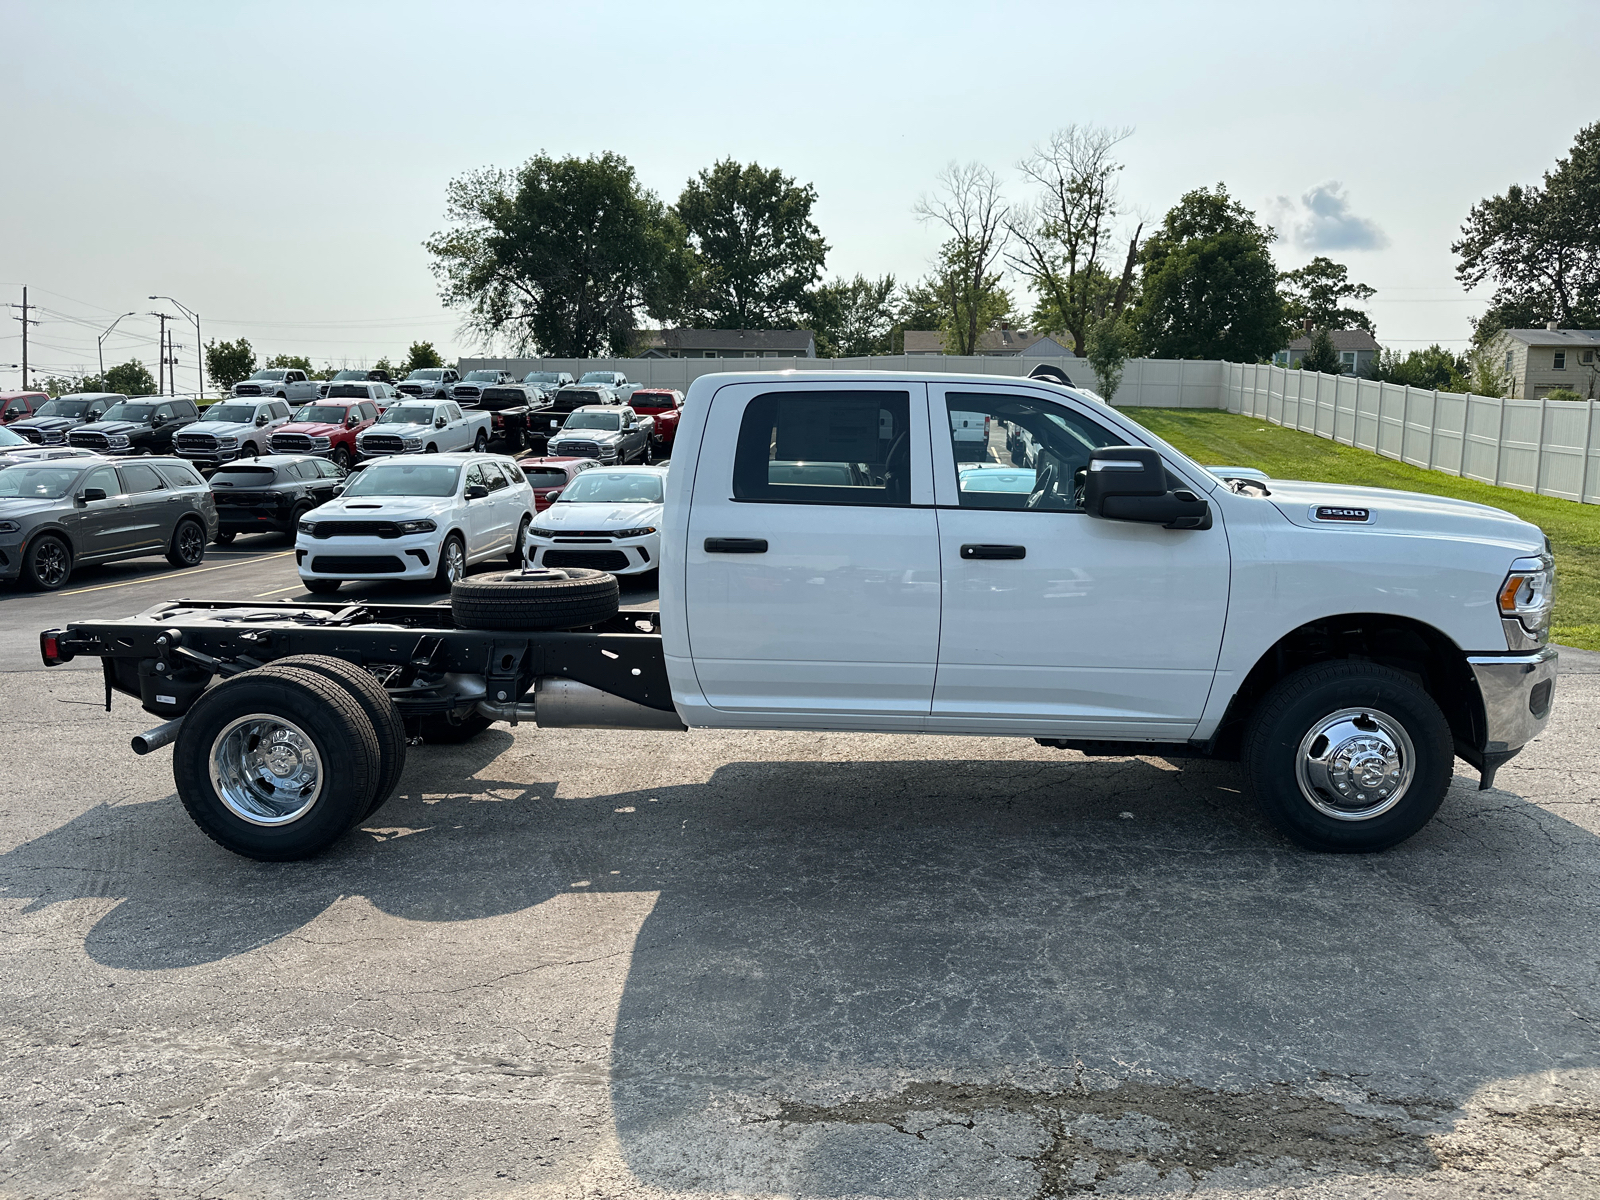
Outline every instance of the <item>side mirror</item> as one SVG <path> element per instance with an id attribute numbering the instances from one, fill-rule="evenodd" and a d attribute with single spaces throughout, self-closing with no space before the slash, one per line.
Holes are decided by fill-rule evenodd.
<path id="1" fill-rule="evenodd" d="M 347 482 L 339 482 L 332 488 L 332 495 L 337 497 L 343 494 L 347 486 Z"/>
<path id="2" fill-rule="evenodd" d="M 258 414 L 255 420 L 256 427 L 263 427 L 267 425 L 270 419 L 264 414 Z"/>
<path id="3" fill-rule="evenodd" d="M 1084 486 L 1084 510 L 1091 517 L 1152 523 L 1175 529 L 1209 529 L 1212 524 L 1209 503 L 1186 489 L 1167 491 L 1165 467 L 1157 451 L 1145 447 L 1117 446 L 1097 449 L 1091 454 Z"/>
<path id="4" fill-rule="evenodd" d="M 447 424 L 447 418 L 440 416 L 435 419 L 435 428 L 441 429 L 445 428 Z"/>
<path id="5" fill-rule="evenodd" d="M 552 503 L 560 497 L 562 493 L 562 489 L 557 489 L 557 490 L 547 493 L 545 500 Z"/>
<path id="6" fill-rule="evenodd" d="M 483 485 L 478 485 L 474 484 L 466 487 L 464 495 L 467 500 L 485 499 L 489 494 L 488 488 Z"/>
<path id="7" fill-rule="evenodd" d="M 102 501 L 107 498 L 107 494 L 103 489 L 97 488 L 87 488 L 80 494 L 80 499 L 85 502 Z"/>
<path id="8" fill-rule="evenodd" d="M 347 416 L 346 423 L 346 428 L 355 428 L 360 422 L 360 417 L 355 415 Z"/>

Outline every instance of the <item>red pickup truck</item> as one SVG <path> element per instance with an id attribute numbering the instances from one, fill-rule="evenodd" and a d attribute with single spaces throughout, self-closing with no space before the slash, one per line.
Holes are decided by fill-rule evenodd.
<path id="1" fill-rule="evenodd" d="M 657 457 L 670 452 L 681 416 L 684 395 L 677 390 L 662 388 L 642 388 L 634 391 L 628 402 L 638 414 L 651 416 L 654 420 L 653 448 Z"/>
<path id="2" fill-rule="evenodd" d="M 276 430 L 268 441 L 273 453 L 311 454 L 330 459 L 340 467 L 348 469 L 357 456 L 356 438 L 376 421 L 380 411 L 376 400 L 354 398 L 368 395 L 367 389 L 376 385 L 362 384 L 334 384 L 327 399 L 303 405 L 294 412 L 292 421 Z M 342 390 L 354 393 L 349 398 L 338 395 Z"/>

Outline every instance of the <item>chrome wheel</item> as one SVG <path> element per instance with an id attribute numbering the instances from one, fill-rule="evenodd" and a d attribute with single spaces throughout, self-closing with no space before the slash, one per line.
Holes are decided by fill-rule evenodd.
<path id="1" fill-rule="evenodd" d="M 465 573 L 465 556 L 463 548 L 460 542 L 452 539 L 446 542 L 443 551 L 445 576 L 447 582 L 453 584 L 462 578 Z"/>
<path id="2" fill-rule="evenodd" d="M 250 824 L 276 827 L 300 819 L 315 805 L 323 790 L 324 772 L 321 756 L 309 736 L 298 726 L 276 715 L 252 714 L 233 720 L 216 736 L 210 751 L 210 776 L 216 794 L 229 811 Z"/>
<path id="3" fill-rule="evenodd" d="M 186 521 L 180 527 L 178 534 L 178 554 L 185 563 L 192 565 L 199 563 L 203 558 L 206 539 L 203 530 L 192 521 Z"/>
<path id="4" fill-rule="evenodd" d="M 1295 759 L 1296 780 L 1303 797 L 1317 811 L 1333 819 L 1352 822 L 1370 820 L 1391 810 L 1404 797 L 1416 771 L 1416 754 L 1410 737 L 1401 722 L 1377 709 L 1347 707 L 1316 721 L 1301 741 Z"/>

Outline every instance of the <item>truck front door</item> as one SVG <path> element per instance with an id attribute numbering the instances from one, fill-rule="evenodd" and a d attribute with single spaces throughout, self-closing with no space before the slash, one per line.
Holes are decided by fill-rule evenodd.
<path id="1" fill-rule="evenodd" d="M 885 727 L 922 729 L 932 701 L 939 624 L 938 533 L 934 514 L 925 385 L 802 384 L 733 384 L 716 392 L 695 473 L 685 571 L 689 641 L 698 682 L 711 707 L 741 714 L 770 715 L 787 725 L 818 728 Z"/>
<path id="2" fill-rule="evenodd" d="M 1129 437 L 1069 402 L 1005 385 L 932 384 L 935 469 L 944 591 L 938 669 L 930 729 L 979 732 L 991 726 L 1042 736 L 1187 738 L 1202 713 L 1214 676 L 1228 603 L 1230 559 L 1221 523 L 1208 530 L 1169 530 L 1155 525 L 1091 518 L 1080 510 L 1081 475 L 1094 447 L 1127 444 Z"/>

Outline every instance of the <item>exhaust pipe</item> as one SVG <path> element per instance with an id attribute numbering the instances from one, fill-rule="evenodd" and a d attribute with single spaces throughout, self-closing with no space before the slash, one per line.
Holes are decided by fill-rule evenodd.
<path id="1" fill-rule="evenodd" d="M 143 756 L 172 743 L 178 735 L 184 718 L 178 717 L 132 738 L 131 747 L 136 754 Z"/>
<path id="2" fill-rule="evenodd" d="M 533 721 L 541 728 L 608 728 L 685 730 L 685 726 L 675 711 L 662 711 L 647 707 L 564 677 L 540 677 L 535 684 L 534 699 L 499 703 L 481 699 L 475 706 L 475 712 L 491 720 L 508 721 L 514 726 L 523 721 Z"/>

